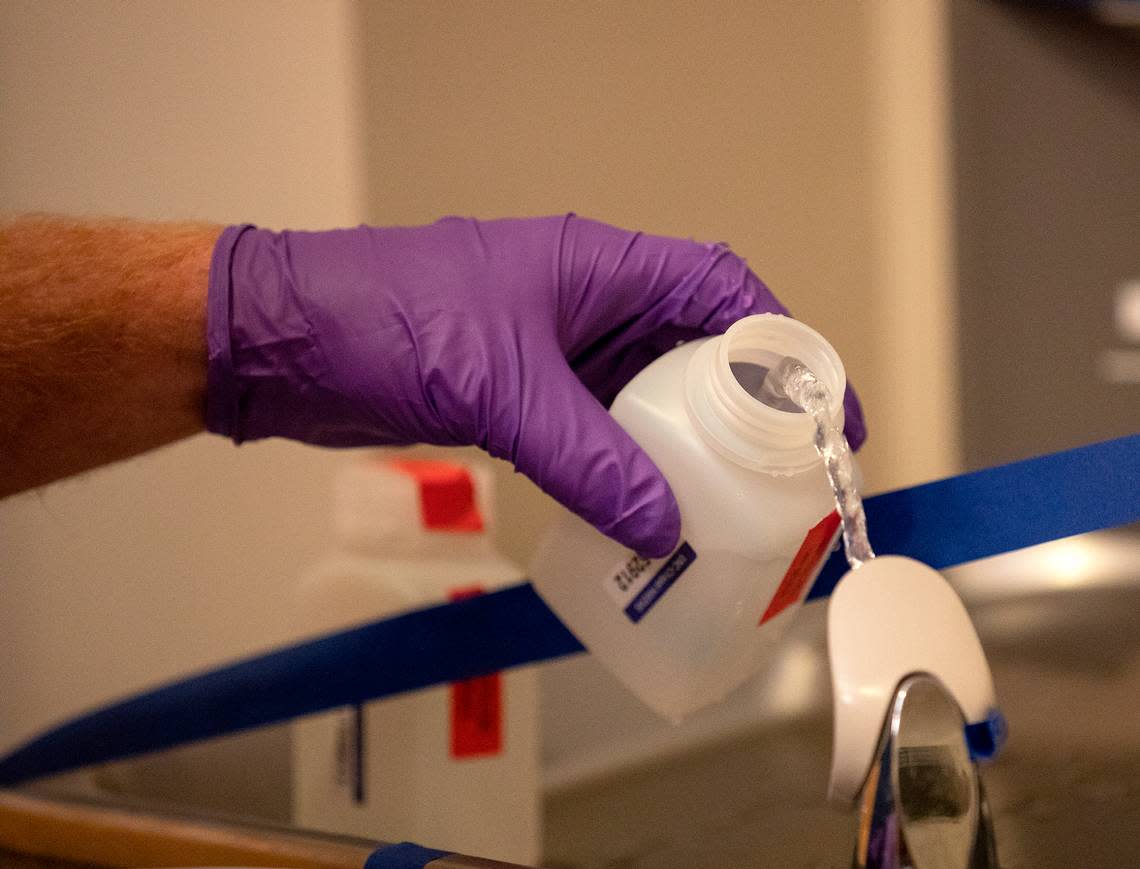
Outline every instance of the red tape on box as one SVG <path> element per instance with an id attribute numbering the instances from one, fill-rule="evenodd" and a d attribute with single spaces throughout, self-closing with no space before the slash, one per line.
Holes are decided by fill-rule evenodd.
<path id="1" fill-rule="evenodd" d="M 490 674 L 450 684 L 451 754 L 454 759 L 462 759 L 499 755 L 503 747 L 503 677 L 499 671 Z M 484 594 L 481 587 L 467 587 L 453 590 L 449 596 L 455 602 Z"/>

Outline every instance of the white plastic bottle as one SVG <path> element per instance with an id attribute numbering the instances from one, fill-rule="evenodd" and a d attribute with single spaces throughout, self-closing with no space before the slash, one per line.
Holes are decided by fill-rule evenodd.
<path id="1" fill-rule="evenodd" d="M 392 841 L 412 840 L 428 846 L 532 865 L 541 855 L 541 809 L 536 672 L 515 670 L 453 685 L 428 689 L 299 720 L 294 725 L 293 819 L 301 826 Z M 337 479 L 335 523 L 339 548 L 304 578 L 298 592 L 298 617 L 307 633 L 324 633 L 410 609 L 520 581 L 522 572 L 494 552 L 484 523 L 490 501 L 490 474 L 455 463 L 432 461 L 384 461 L 373 459 L 347 467 Z"/>
<path id="2" fill-rule="evenodd" d="M 842 426 L 845 371 L 835 351 L 816 331 L 790 318 L 766 313 L 737 321 L 725 335 L 688 343 L 670 351 L 638 374 L 617 397 L 610 411 L 664 472 L 678 501 L 682 518 L 681 543 L 669 557 L 646 561 L 567 513 L 546 536 L 531 571 L 538 592 L 597 658 L 651 707 L 674 721 L 720 699 L 763 666 L 839 536 L 839 520 L 822 463 L 814 449 L 814 423 L 807 414 L 778 409 L 754 397 L 766 371 L 787 355 L 803 361 L 830 390 L 834 420 Z"/>

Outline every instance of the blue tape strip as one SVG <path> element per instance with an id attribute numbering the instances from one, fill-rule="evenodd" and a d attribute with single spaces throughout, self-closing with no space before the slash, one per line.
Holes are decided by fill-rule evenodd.
<path id="1" fill-rule="evenodd" d="M 47 733 L 0 760 L 0 785 L 9 785 L 51 773 L 169 747 L 436 684 L 467 679 L 515 666 L 585 650 L 526 583 L 491 593 L 406 614 L 276 651 L 162 687 L 75 719 Z"/>
<path id="2" fill-rule="evenodd" d="M 527 583 L 469 599 L 409 613 L 260 656 L 172 684 L 101 709 L 48 732 L 0 760 L 0 785 L 10 785 L 43 775 L 208 738 L 303 715 L 570 654 L 584 649 Z M 1140 521 L 1140 434 L 868 498 L 866 506 L 874 544 L 880 553 L 906 554 L 940 568 L 1067 536 Z M 826 564 L 809 597 L 827 596 L 846 568 L 839 553 Z"/>
<path id="3" fill-rule="evenodd" d="M 940 569 L 1069 536 L 1140 521 L 1140 434 L 1134 435 L 979 471 L 868 498 L 865 504 L 872 546 L 878 554 L 904 554 Z M 848 568 L 842 551 L 832 554 L 808 596 L 809 600 L 828 596 Z"/>
<path id="4" fill-rule="evenodd" d="M 428 848 L 409 842 L 405 842 L 378 849 L 369 856 L 364 865 L 364 869 L 422 869 L 435 860 L 450 854 L 451 852 Z"/>
<path id="5" fill-rule="evenodd" d="M 972 760 L 977 761 L 989 760 L 995 757 L 1004 745 L 1008 735 L 1008 723 L 999 709 L 992 709 L 983 721 L 966 724 L 964 729 L 966 742 Z"/>

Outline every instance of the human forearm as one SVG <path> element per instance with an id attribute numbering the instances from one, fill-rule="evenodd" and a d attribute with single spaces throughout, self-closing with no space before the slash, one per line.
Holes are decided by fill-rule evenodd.
<path id="1" fill-rule="evenodd" d="M 49 217 L 28 217 L 0 222 L 0 497 L 154 448 L 202 429 L 206 377 L 205 302 L 210 255 L 221 227 L 201 224 L 151 224 L 123 221 L 88 221 Z"/>
<path id="2" fill-rule="evenodd" d="M 0 224 L 0 496 L 153 448 L 204 428 L 240 442 L 278 436 L 331 447 L 413 444 L 477 445 L 515 467 L 595 527 L 645 556 L 671 552 L 680 532 L 680 513 L 667 482 L 650 458 L 604 409 L 625 384 L 653 359 L 679 342 L 716 334 L 746 315 L 785 311 L 761 280 L 726 246 L 632 232 L 572 215 L 492 221 L 449 217 L 429 226 L 276 232 L 251 227 L 90 222 L 37 218 Z M 855 446 L 864 435 L 858 404 L 850 390 L 845 400 L 848 437 Z"/>

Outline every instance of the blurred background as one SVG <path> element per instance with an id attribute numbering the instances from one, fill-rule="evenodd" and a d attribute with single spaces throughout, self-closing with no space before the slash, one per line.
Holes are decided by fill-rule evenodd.
<path id="1" fill-rule="evenodd" d="M 784 3 L 293 2 L 93 2 L 5 0 L 0 5 L 0 210 L 259 223 L 274 228 L 423 223 L 451 213 L 487 217 L 574 212 L 645 231 L 729 242 L 792 310 L 834 342 L 862 398 L 871 434 L 861 458 L 870 493 L 1140 430 L 1140 37 L 1125 2 L 1076 11 L 974 0 Z M 232 444 L 203 434 L 152 454 L 0 502 L 0 749 L 13 746 L 53 722 L 113 697 L 286 642 L 294 636 L 293 593 L 299 570 L 329 548 L 331 481 L 346 456 L 287 443 Z M 167 757 L 119 774 L 119 786 L 270 818 L 288 818 L 287 728 L 276 729 Z M 556 508 L 508 467 L 464 453 L 496 468 L 496 543 L 521 566 Z M 555 675 L 574 686 L 600 677 L 580 669 Z"/>

